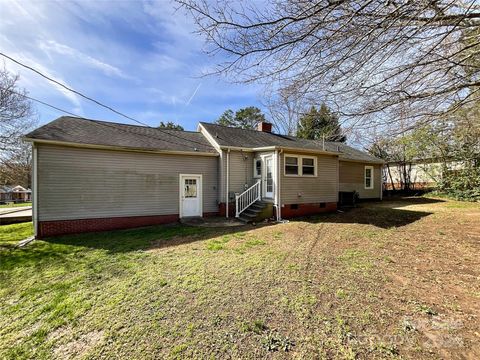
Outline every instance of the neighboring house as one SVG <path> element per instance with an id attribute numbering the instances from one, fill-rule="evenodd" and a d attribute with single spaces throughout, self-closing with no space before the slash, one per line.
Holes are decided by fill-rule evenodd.
<path id="1" fill-rule="evenodd" d="M 420 190 L 435 187 L 442 178 L 445 171 L 450 172 L 460 170 L 463 166 L 462 162 L 459 161 L 449 160 L 444 163 L 437 159 L 417 159 L 407 163 L 391 161 L 384 164 L 384 186 L 386 190 L 403 189 L 405 182 L 409 184 L 411 190 Z"/>
<path id="2" fill-rule="evenodd" d="M 4 186 L 0 187 L 0 202 L 27 202 L 31 201 L 31 197 L 32 191 L 21 186 L 17 185 L 18 186 L 12 187 Z"/>
<path id="3" fill-rule="evenodd" d="M 344 144 L 301 139 L 272 133 L 271 124 L 261 123 L 258 131 L 233 128 L 201 122 L 196 132 L 160 129 L 69 117 L 62 117 L 26 135 L 26 140 L 33 142 L 33 169 L 34 197 L 33 216 L 36 234 L 40 237 L 68 233 L 106 230 L 172 222 L 184 217 L 218 215 L 240 217 L 248 221 L 256 218 L 260 214 L 274 216 L 278 219 L 336 210 L 339 191 L 357 191 L 362 199 L 382 197 L 381 171 L 383 161 Z"/>

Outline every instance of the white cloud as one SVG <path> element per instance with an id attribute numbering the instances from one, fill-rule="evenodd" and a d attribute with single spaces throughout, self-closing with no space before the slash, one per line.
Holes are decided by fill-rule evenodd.
<path id="1" fill-rule="evenodd" d="M 46 52 L 50 56 L 52 52 L 62 55 L 66 55 L 75 60 L 80 61 L 94 68 L 99 69 L 107 75 L 112 76 L 116 76 L 124 78 L 129 78 L 120 69 L 116 67 L 101 61 L 86 54 L 85 54 L 78 50 L 63 44 L 61 44 L 53 40 L 49 40 L 45 41 L 39 39 L 37 42 L 39 48 Z"/>

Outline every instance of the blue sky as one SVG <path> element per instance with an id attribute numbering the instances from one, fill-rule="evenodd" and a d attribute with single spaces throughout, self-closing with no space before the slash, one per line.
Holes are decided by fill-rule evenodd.
<path id="1" fill-rule="evenodd" d="M 198 121 L 213 121 L 227 108 L 236 109 L 252 105 L 261 107 L 258 86 L 233 84 L 219 77 L 200 77 L 221 59 L 211 58 L 202 52 L 203 40 L 193 32 L 195 28 L 191 20 L 182 11 L 175 12 L 175 5 L 169 1 L 123 1 L 32 1 L 0 0 L 0 50 L 8 55 L 33 67 L 49 76 L 126 114 L 154 127 L 161 121 L 173 121 L 182 125 L 188 130 L 194 130 Z M 125 123 L 133 123 L 57 86 L 30 71 L 4 59 L 6 68 L 20 75 L 20 86 L 25 87 L 31 96 L 85 117 Z M 40 124 L 48 122 L 63 114 L 37 103 Z"/>

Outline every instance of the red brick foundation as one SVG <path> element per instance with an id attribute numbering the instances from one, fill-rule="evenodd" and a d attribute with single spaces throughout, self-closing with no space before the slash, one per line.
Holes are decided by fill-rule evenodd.
<path id="1" fill-rule="evenodd" d="M 179 214 L 173 214 L 171 215 L 141 216 L 87 219 L 50 221 L 40 221 L 38 224 L 38 231 L 37 238 L 42 238 L 61 235 L 79 233 L 107 231 L 121 229 L 125 229 L 146 226 L 164 224 L 177 222 L 179 219 Z M 204 213 L 203 217 L 215 216 L 219 214 L 215 212 L 213 213 Z"/>
<path id="2" fill-rule="evenodd" d="M 329 202 L 325 203 L 325 207 L 320 207 L 321 203 L 316 203 L 298 204 L 298 209 L 293 209 L 290 204 L 284 205 L 281 209 L 281 216 L 286 219 L 295 217 L 306 216 L 321 213 L 328 212 L 332 212 L 337 210 L 337 202 Z"/>
<path id="3" fill-rule="evenodd" d="M 233 203 L 229 203 L 229 217 L 235 217 L 236 214 L 235 209 L 235 202 L 231 202 Z M 224 203 L 220 203 L 219 206 L 219 210 L 218 215 L 224 217 L 226 214 L 226 204 Z"/>

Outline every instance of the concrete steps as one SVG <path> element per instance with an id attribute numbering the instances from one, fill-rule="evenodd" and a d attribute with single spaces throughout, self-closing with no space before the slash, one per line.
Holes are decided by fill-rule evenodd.
<path id="1" fill-rule="evenodd" d="M 261 201 L 257 201 L 240 214 L 239 219 L 243 222 L 247 223 L 258 222 L 273 215 L 273 211 L 268 211 L 273 209 L 272 204 Z"/>

